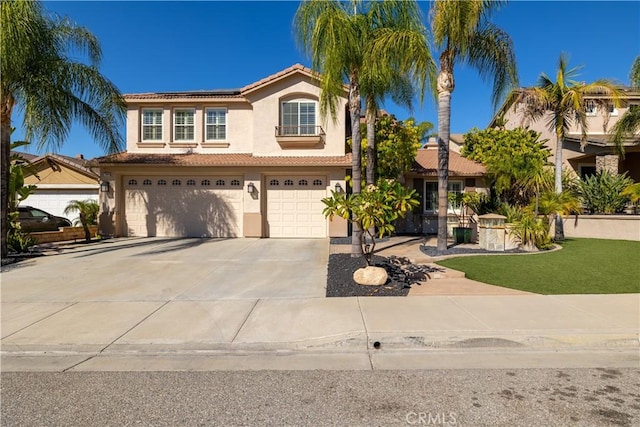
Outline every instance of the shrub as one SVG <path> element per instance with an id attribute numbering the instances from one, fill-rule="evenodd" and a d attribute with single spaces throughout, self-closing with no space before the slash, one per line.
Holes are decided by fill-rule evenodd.
<path id="1" fill-rule="evenodd" d="M 619 175 L 612 175 L 604 169 L 597 174 L 587 177 L 579 183 L 579 193 L 586 210 L 593 214 L 615 214 L 623 211 L 630 198 L 621 193 L 634 182 L 625 174 Z"/>
<path id="2" fill-rule="evenodd" d="M 522 215 L 518 221 L 515 221 L 511 232 L 521 244 L 525 246 L 529 245 L 533 245 L 539 249 L 547 249 L 551 246 L 550 227 L 546 217 L 542 216 L 536 216 L 530 213 Z"/>
<path id="3" fill-rule="evenodd" d="M 331 219 L 335 216 L 341 217 L 357 225 L 362 231 L 360 243 L 366 263 L 370 266 L 375 247 L 375 241 L 374 236 L 375 232 L 381 237 L 389 235 L 395 230 L 394 221 L 405 216 L 407 212 L 419 205 L 416 191 L 405 187 L 397 181 L 389 179 L 380 179 L 377 185 L 367 185 L 360 193 L 347 195 L 332 191 L 332 196 L 321 200 L 326 206 L 323 211 L 324 216 Z M 369 237 L 371 244 L 367 244 L 365 235 Z"/>

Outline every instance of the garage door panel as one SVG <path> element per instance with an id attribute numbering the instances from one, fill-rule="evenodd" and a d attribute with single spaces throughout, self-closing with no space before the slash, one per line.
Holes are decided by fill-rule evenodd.
<path id="1" fill-rule="evenodd" d="M 289 176 L 279 177 L 267 177 L 267 219 L 270 237 L 327 237 L 327 221 L 322 212 L 325 206 L 320 200 L 327 196 L 326 187 L 326 177 L 320 176 Z"/>
<path id="2" fill-rule="evenodd" d="M 242 211 L 242 185 L 240 177 L 180 177 L 156 178 L 132 177 L 125 179 L 126 219 L 129 235 L 142 236 L 185 237 L 241 237 Z"/>

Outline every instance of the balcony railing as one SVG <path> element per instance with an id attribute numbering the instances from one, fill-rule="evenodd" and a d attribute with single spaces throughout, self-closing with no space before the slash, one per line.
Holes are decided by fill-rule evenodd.
<path id="1" fill-rule="evenodd" d="M 325 134 L 321 126 L 304 125 L 306 126 L 276 126 L 275 130 L 277 137 L 286 136 L 320 136 Z"/>
<path id="2" fill-rule="evenodd" d="M 304 126 L 275 126 L 275 133 L 276 139 L 282 148 L 323 148 L 325 140 L 325 133 L 321 126 L 313 126 L 308 125 Z"/>

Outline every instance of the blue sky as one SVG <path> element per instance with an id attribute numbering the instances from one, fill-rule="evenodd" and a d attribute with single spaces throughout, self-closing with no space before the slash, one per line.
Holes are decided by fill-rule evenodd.
<path id="1" fill-rule="evenodd" d="M 157 1 L 44 1 L 47 10 L 69 18 L 92 31 L 100 40 L 103 51 L 102 73 L 114 82 L 123 93 L 239 88 L 297 63 L 309 66 L 311 62 L 297 49 L 292 32 L 292 19 L 300 2 L 296 1 L 187 1 L 179 2 Z M 634 1 L 511 1 L 493 16 L 493 22 L 511 35 L 515 48 L 521 86 L 533 86 L 542 71 L 554 79 L 560 52 L 569 54 L 571 66 L 583 65 L 579 79 L 587 82 L 600 78 L 614 79 L 629 85 L 628 74 L 633 59 L 640 54 L 640 2 Z M 452 97 L 451 132 L 464 133 L 474 127 L 485 128 L 493 115 L 490 84 L 482 81 L 473 69 L 458 64 L 455 70 L 456 87 Z M 56 152 L 71 156 L 81 153 L 87 158 L 103 155 L 103 151 L 80 126 L 75 125 L 66 143 Z M 421 121 L 437 122 L 436 106 L 428 95 L 423 105 L 416 104 L 413 113 L 388 102 L 384 107 L 401 120 L 412 116 Z M 21 137 L 21 117 L 14 113 L 15 139 Z M 420 1 L 426 17 L 430 2 Z"/>

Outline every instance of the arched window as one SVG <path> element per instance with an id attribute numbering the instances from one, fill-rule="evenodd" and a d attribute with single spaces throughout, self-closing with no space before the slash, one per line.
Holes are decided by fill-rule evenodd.
<path id="1" fill-rule="evenodd" d="M 323 184 L 322 180 L 318 179 L 314 179 L 316 180 L 313 180 L 313 185 L 316 186 L 322 186 Z"/>
<path id="2" fill-rule="evenodd" d="M 211 185 L 211 181 L 207 179 L 205 179 L 201 181 L 201 185 L 204 186 L 209 186 Z"/>
<path id="3" fill-rule="evenodd" d="M 308 185 L 308 181 L 306 179 L 302 179 L 298 181 L 298 185 L 301 186 L 306 186 Z"/>
<path id="4" fill-rule="evenodd" d="M 137 180 L 135 179 L 131 179 L 128 181 L 128 185 L 133 186 L 137 186 Z"/>
<path id="5" fill-rule="evenodd" d="M 194 186 L 196 185 L 196 181 L 192 179 L 188 179 L 190 180 L 187 180 L 186 185 L 189 186 Z"/>
<path id="6" fill-rule="evenodd" d="M 174 179 L 172 182 L 172 186 L 180 186 L 181 184 L 181 180 L 177 179 Z"/>
<path id="7" fill-rule="evenodd" d="M 164 179 L 160 179 L 159 181 L 158 179 L 157 185 L 160 186 L 165 186 L 167 185 L 167 181 Z"/>
<path id="8" fill-rule="evenodd" d="M 230 186 L 238 186 L 240 185 L 240 181 L 236 179 L 233 179 L 230 184 L 232 185 Z"/>
<path id="9" fill-rule="evenodd" d="M 215 185 L 218 186 L 224 186 L 225 184 L 225 180 L 221 179 L 217 179 Z"/>
<path id="10" fill-rule="evenodd" d="M 294 184 L 293 180 L 289 179 L 288 179 L 284 181 L 284 186 L 293 186 Z"/>
<path id="11" fill-rule="evenodd" d="M 269 184 L 272 186 L 279 186 L 279 180 L 275 179 L 272 179 Z"/>

